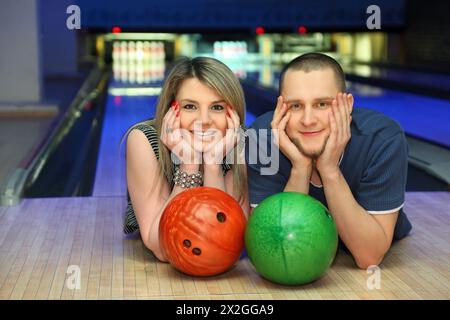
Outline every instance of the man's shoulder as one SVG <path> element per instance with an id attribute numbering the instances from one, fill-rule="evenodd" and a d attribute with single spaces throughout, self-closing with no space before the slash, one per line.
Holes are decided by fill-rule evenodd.
<path id="1" fill-rule="evenodd" d="M 261 129 L 270 129 L 271 127 L 271 123 L 273 116 L 274 111 L 269 111 L 257 117 L 254 121 L 250 126 L 249 128 L 256 129 L 254 130 Z"/>
<path id="2" fill-rule="evenodd" d="M 393 137 L 403 133 L 404 132 L 401 126 L 393 119 L 384 114 L 374 110 L 362 108 L 355 108 L 352 114 L 352 123 L 355 129 L 360 135 L 365 136 L 375 136 L 383 140 L 391 139 Z"/>
<path id="3" fill-rule="evenodd" d="M 404 162 L 407 156 L 407 141 L 403 130 L 397 122 L 389 117 L 377 111 L 361 108 L 356 108 L 352 114 L 353 117 L 351 138 L 345 152 L 345 160 L 350 164 L 348 168 L 349 172 L 356 170 L 357 164 L 361 164 L 361 169 L 364 170 L 366 165 L 374 161 L 383 161 L 383 159 L 387 159 L 394 154 L 401 155 L 396 157 L 397 161 Z"/>

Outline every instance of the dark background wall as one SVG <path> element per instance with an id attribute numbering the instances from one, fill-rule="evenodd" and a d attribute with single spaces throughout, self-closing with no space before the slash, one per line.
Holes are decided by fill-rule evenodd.
<path id="1" fill-rule="evenodd" d="M 73 3 L 73 0 L 40 0 L 38 10 L 40 26 L 39 31 L 39 40 L 41 45 L 42 55 L 42 68 L 44 76 L 74 76 L 77 72 L 77 30 L 69 30 L 66 26 L 66 20 L 68 16 L 66 12 L 67 7 Z"/>
<path id="2" fill-rule="evenodd" d="M 165 1 L 137 0 L 130 1 L 116 0 L 76 0 L 81 9 L 83 26 L 90 28 L 104 28 L 108 29 L 116 25 L 130 29 L 161 30 L 173 31 L 177 29 L 183 32 L 190 29 L 215 29 L 219 28 L 230 29 L 252 29 L 261 24 L 268 29 L 287 29 L 294 30 L 300 25 L 304 25 L 310 28 L 321 29 L 352 29 L 367 30 L 366 23 L 368 15 L 365 11 L 369 5 L 376 4 L 381 8 L 382 28 L 398 28 L 404 25 L 405 0 L 399 0 L 363 0 L 359 1 L 349 0 L 332 1 L 328 0 L 218 0 L 169 0 Z"/>
<path id="3" fill-rule="evenodd" d="M 429 0 L 425 1 L 421 0 L 409 0 L 407 8 L 407 24 L 403 39 L 404 45 L 403 59 L 405 64 L 411 66 L 428 69 L 432 68 L 438 71 L 450 72 L 450 5 L 448 1 L 443 1 Z"/>

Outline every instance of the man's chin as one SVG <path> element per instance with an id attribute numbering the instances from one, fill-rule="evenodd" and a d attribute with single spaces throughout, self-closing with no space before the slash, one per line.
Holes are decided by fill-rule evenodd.
<path id="1" fill-rule="evenodd" d="M 307 157 L 314 159 L 316 159 L 323 153 L 324 147 L 318 148 L 306 148 L 302 145 L 300 144 L 296 144 L 297 147 L 301 153 Z"/>
<path id="2" fill-rule="evenodd" d="M 305 156 L 313 159 L 317 159 L 323 152 L 323 150 L 307 150 L 309 151 L 303 150 L 305 151 L 300 150 Z"/>
<path id="3" fill-rule="evenodd" d="M 307 157 L 314 159 L 316 159 L 323 153 L 328 137 L 321 144 L 319 143 L 308 143 L 309 145 L 300 142 L 299 139 L 293 139 L 294 144 L 295 144 L 300 152 Z"/>

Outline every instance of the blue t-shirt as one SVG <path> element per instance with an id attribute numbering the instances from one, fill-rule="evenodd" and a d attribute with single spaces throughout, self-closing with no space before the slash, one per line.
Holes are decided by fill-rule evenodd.
<path id="1" fill-rule="evenodd" d="M 409 233 L 412 227 L 403 210 L 404 199 L 407 175 L 407 162 L 408 146 L 403 130 L 395 121 L 380 113 L 369 109 L 355 108 L 352 113 L 351 138 L 346 147 L 340 162 L 340 168 L 357 202 L 367 211 L 372 214 L 400 211 L 394 233 L 394 239 L 401 239 Z M 283 191 L 288 181 L 292 165 L 288 159 L 273 143 L 270 124 L 273 116 L 273 111 L 264 114 L 257 118 L 247 132 L 246 155 L 250 202 L 254 206 L 269 196 Z M 310 183 L 309 194 L 327 206 L 323 188 Z M 271 156 L 278 154 L 278 166 L 274 165 L 275 162 Z"/>

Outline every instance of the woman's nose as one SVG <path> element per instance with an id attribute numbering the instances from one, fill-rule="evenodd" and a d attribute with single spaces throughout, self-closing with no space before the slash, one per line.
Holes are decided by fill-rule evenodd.
<path id="1" fill-rule="evenodd" d="M 211 123 L 211 118 L 209 112 L 209 110 L 200 110 L 199 119 L 197 120 L 200 120 L 203 126 L 208 125 Z"/>

